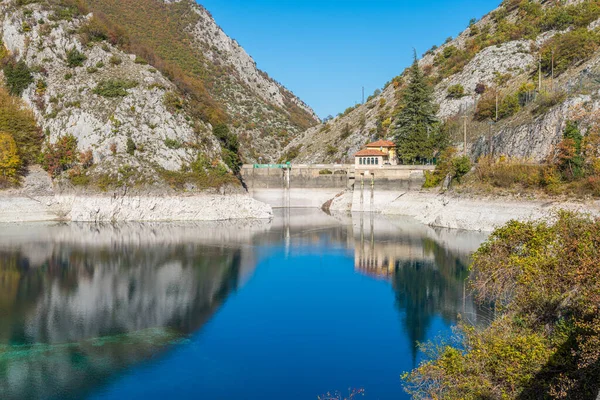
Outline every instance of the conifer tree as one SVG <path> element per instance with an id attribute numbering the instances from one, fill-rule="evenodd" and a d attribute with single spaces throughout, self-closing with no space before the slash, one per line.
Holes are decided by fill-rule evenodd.
<path id="1" fill-rule="evenodd" d="M 435 150 L 440 148 L 444 142 L 439 127 L 439 122 L 436 117 L 435 106 L 433 102 L 433 90 L 426 80 L 424 75 L 418 64 L 417 57 L 415 51 L 413 64 L 409 71 L 409 83 L 402 93 L 401 109 L 395 118 L 394 137 L 397 145 L 400 159 L 405 163 L 422 162 L 427 159 L 433 158 Z"/>

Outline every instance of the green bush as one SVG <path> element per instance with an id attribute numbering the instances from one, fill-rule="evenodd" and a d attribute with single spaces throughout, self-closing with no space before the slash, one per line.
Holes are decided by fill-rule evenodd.
<path id="1" fill-rule="evenodd" d="M 180 96 L 175 93 L 171 92 L 166 92 L 163 98 L 163 103 L 169 112 L 174 113 L 182 110 L 184 106 L 183 100 Z"/>
<path id="2" fill-rule="evenodd" d="M 132 156 L 134 155 L 136 150 L 137 150 L 137 146 L 136 144 L 131 137 L 128 137 L 126 146 L 127 150 L 127 153 Z"/>
<path id="3" fill-rule="evenodd" d="M 471 162 L 468 156 L 463 156 L 452 159 L 452 171 L 455 179 L 460 182 L 462 178 L 470 171 L 472 167 Z"/>
<path id="4" fill-rule="evenodd" d="M 120 65 L 123 62 L 121 58 L 115 55 L 113 55 L 109 60 L 110 64 L 114 66 Z"/>
<path id="5" fill-rule="evenodd" d="M 483 96 L 477 104 L 477 106 L 474 117 L 477 121 L 492 120 L 496 120 L 496 94 L 489 92 Z M 498 120 L 510 117 L 518 112 L 521 108 L 519 100 L 519 93 L 514 93 L 498 98 Z"/>
<path id="6" fill-rule="evenodd" d="M 448 97 L 456 99 L 461 98 L 465 96 L 465 91 L 464 87 L 460 84 L 457 84 L 450 86 L 447 90 Z"/>
<path id="7" fill-rule="evenodd" d="M 5 65 L 3 70 L 4 72 L 6 84 L 10 94 L 14 96 L 20 96 L 27 87 L 34 82 L 33 75 L 24 60 L 17 61 L 11 60 Z"/>
<path id="8" fill-rule="evenodd" d="M 328 144 L 326 150 L 327 155 L 329 156 L 333 156 L 334 155 L 338 152 L 338 148 L 330 144 Z"/>
<path id="9" fill-rule="evenodd" d="M 551 92 L 543 91 L 540 93 L 538 93 L 534 103 L 534 108 L 531 112 L 535 115 L 540 115 L 545 113 L 555 106 L 562 103 L 567 97 L 566 93 L 561 91 L 557 91 Z"/>
<path id="10" fill-rule="evenodd" d="M 298 157 L 302 148 L 302 145 L 296 145 L 298 146 L 293 146 L 291 147 L 279 158 L 278 163 L 284 163 L 293 161 L 294 159 Z"/>
<path id="11" fill-rule="evenodd" d="M 228 126 L 224 124 L 218 124 L 213 129 L 213 135 L 221 142 L 222 148 L 222 157 L 224 161 L 235 174 L 239 173 L 242 163 L 239 153 L 239 141 L 238 136 L 231 132 Z"/>
<path id="12" fill-rule="evenodd" d="M 177 141 L 179 140 L 168 138 L 167 137 L 164 141 L 165 146 L 169 148 L 170 149 L 180 149 L 182 146 L 181 142 Z"/>
<path id="13" fill-rule="evenodd" d="M 96 87 L 93 91 L 93 93 L 104 97 L 111 98 L 124 97 L 128 95 L 127 90 L 135 87 L 139 84 L 137 82 L 129 80 L 115 79 L 109 80 L 104 80 L 98 83 Z"/>
<path id="14" fill-rule="evenodd" d="M 562 34 L 558 34 L 544 44 L 541 50 L 542 54 L 542 67 L 543 71 L 549 74 L 552 68 L 552 60 L 554 57 L 554 73 L 558 75 L 566 71 L 570 66 L 579 64 L 587 60 L 597 51 L 600 46 L 600 34 L 595 31 L 591 31 L 586 28 L 581 28 Z"/>
<path id="15" fill-rule="evenodd" d="M 239 181 L 233 175 L 229 174 L 227 170 L 221 163 L 215 162 L 211 162 L 205 158 L 201 153 L 191 164 L 183 166 L 180 171 L 170 171 L 159 169 L 159 172 L 163 179 L 172 187 L 179 190 L 183 190 L 192 185 L 197 189 L 216 188 L 228 184 L 239 184 Z"/>
<path id="16" fill-rule="evenodd" d="M 74 48 L 66 52 L 66 61 L 68 66 L 72 68 L 82 66 L 85 61 L 87 58 L 84 54 L 80 52 L 75 48 Z"/>

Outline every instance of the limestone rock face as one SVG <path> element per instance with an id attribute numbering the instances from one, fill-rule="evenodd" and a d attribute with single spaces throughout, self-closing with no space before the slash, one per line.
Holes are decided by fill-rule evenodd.
<path id="1" fill-rule="evenodd" d="M 477 54 L 473 60 L 460 72 L 445 79 L 436 86 L 434 97 L 439 106 L 438 117 L 445 118 L 454 116 L 465 110 L 472 109 L 478 97 L 475 93 L 477 84 L 482 83 L 489 87 L 493 87 L 496 74 L 516 74 L 520 75 L 529 72 L 536 61 L 530 51 L 533 42 L 522 40 L 505 43 L 499 46 L 493 46 L 486 48 Z M 460 99 L 452 99 L 448 97 L 447 88 L 457 84 L 462 85 L 467 95 Z"/>
<path id="2" fill-rule="evenodd" d="M 195 6 L 194 10 L 201 18 L 192 29 L 194 36 L 206 49 L 204 53 L 211 61 L 232 65 L 240 79 L 255 93 L 266 102 L 270 103 L 283 108 L 287 107 L 286 101 L 290 101 L 311 115 L 315 121 L 319 119 L 311 108 L 295 96 L 291 96 L 288 90 L 270 78 L 263 72 L 258 69 L 256 63 L 239 44 L 239 43 L 231 38 L 220 28 L 207 10 L 200 6 Z"/>
<path id="3" fill-rule="evenodd" d="M 225 67 L 232 71 L 230 79 L 214 81 L 214 85 L 219 88 L 216 95 L 226 107 L 229 115 L 237 121 L 235 131 L 240 137 L 243 144 L 242 149 L 247 161 L 258 161 L 259 156 L 265 161 L 276 162 L 286 143 L 309 127 L 316 125 L 321 121 L 311 108 L 287 89 L 258 68 L 255 62 L 238 42 L 227 35 L 215 21 L 210 13 L 200 5 L 188 0 L 180 0 L 190 2 L 190 8 L 198 17 L 198 21 L 189 30 L 194 40 L 192 45 L 199 49 L 208 62 L 221 68 Z"/>
<path id="4" fill-rule="evenodd" d="M 0 36 L 8 50 L 18 58 L 25 60 L 34 72 L 34 83 L 24 91 L 23 97 L 34 112 L 38 123 L 51 143 L 66 134 L 72 134 L 77 138 L 80 150 L 92 150 L 98 171 L 113 172 L 124 166 L 136 169 L 142 174 L 152 175 L 155 166 L 174 171 L 194 159 L 196 152 L 185 145 L 177 149 L 167 146 L 168 139 L 177 143 L 203 143 L 202 151 L 211 159 L 220 157 L 219 145 L 207 126 L 199 122 L 194 132 L 193 123 L 182 113 L 174 113 L 168 110 L 164 101 L 165 96 L 176 91 L 174 85 L 159 72 L 150 66 L 135 62 L 135 56 L 123 52 L 107 43 L 93 43 L 83 46 L 74 33 L 90 16 L 69 21 L 59 20 L 52 24 L 38 22 L 51 20 L 51 12 L 32 5 L 33 12 L 27 15 L 20 9 L 10 9 L 10 3 L 0 6 L 3 18 L 0 22 Z M 96 89 L 102 82 L 127 81 L 131 86 L 123 96 L 107 97 L 97 93 Z M 81 66 L 70 67 L 67 62 L 68 51 L 78 50 L 85 58 Z M 128 139 L 132 139 L 137 149 L 132 154 L 126 150 Z M 45 87 L 42 91 L 38 89 L 37 82 L 43 82 Z M 30 25 L 30 30 L 23 31 L 24 24 Z"/>
<path id="5" fill-rule="evenodd" d="M 57 15 L 57 11 L 43 2 L 21 5 L 15 0 L 0 2 L 0 42 L 16 60 L 23 60 L 33 72 L 34 81 L 22 94 L 23 99 L 32 110 L 49 143 L 53 143 L 66 134 L 72 134 L 77 138 L 80 151 L 92 150 L 96 173 L 121 177 L 123 170 L 132 171 L 145 182 L 155 182 L 158 170 L 177 171 L 194 161 L 200 155 L 213 164 L 223 164 L 221 144 L 212 134 L 212 127 L 189 114 L 186 108 L 172 107 L 172 100 L 185 102 L 186 97 L 161 71 L 106 41 L 84 43 L 79 31 L 94 14 L 67 18 Z M 191 0 L 152 0 L 173 7 L 185 6 L 188 14 L 195 14 L 197 23 L 187 27 L 190 40 L 188 45 L 199 51 L 206 63 L 219 67 L 223 75 L 209 78 L 215 82 L 213 96 L 225 109 L 233 124 L 232 128 L 241 138 L 247 161 L 255 161 L 262 152 L 275 159 L 288 139 L 319 120 L 310 108 L 290 92 L 257 68 L 254 61 L 239 44 L 224 33 L 206 9 Z M 111 95 L 97 89 L 115 83 L 125 86 L 119 94 Z M 71 51 L 80 52 L 84 61 L 69 66 L 68 56 Z M 299 115 L 303 123 L 294 122 Z"/>

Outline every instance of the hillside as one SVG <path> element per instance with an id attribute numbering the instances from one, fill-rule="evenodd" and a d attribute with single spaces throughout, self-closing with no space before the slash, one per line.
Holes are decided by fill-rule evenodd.
<path id="1" fill-rule="evenodd" d="M 292 137 L 319 121 L 313 111 L 290 92 L 258 69 L 250 56 L 220 29 L 207 11 L 193 1 L 132 0 L 4 0 L 0 5 L 0 80 L 5 84 L 0 86 L 0 148 L 17 157 L 0 160 L 13 166 L 5 168 L 17 182 L 27 166 L 39 163 L 64 187 L 93 186 L 103 191 L 120 187 L 155 189 L 171 187 L 178 190 L 196 190 L 238 182 L 231 172 L 237 168 L 240 156 L 250 161 L 278 153 Z M 27 127 L 27 135 L 21 134 L 23 125 Z"/>
<path id="2" fill-rule="evenodd" d="M 560 141 L 568 119 L 577 120 L 583 127 L 590 122 L 599 106 L 598 99 L 600 65 L 600 2 L 595 0 L 569 1 L 506 0 L 495 10 L 478 21 L 474 20 L 464 32 L 440 46 L 433 46 L 418 62 L 433 88 L 442 128 L 459 149 L 463 148 L 463 129 L 466 122 L 468 135 L 467 145 L 473 159 L 492 151 L 496 156 L 503 155 L 522 158 L 535 162 L 543 161 Z M 399 108 L 401 94 L 407 83 L 405 71 L 376 92 L 363 104 L 349 108 L 332 120 L 308 130 L 289 144 L 283 158 L 299 162 L 353 162 L 353 154 L 368 142 L 377 138 L 393 138 L 394 118 Z M 496 96 L 499 112 L 496 122 Z M 541 58 L 541 80 L 538 73 Z"/>

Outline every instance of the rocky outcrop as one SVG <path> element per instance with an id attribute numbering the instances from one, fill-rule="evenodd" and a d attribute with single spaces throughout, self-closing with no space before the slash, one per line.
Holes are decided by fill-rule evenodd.
<path id="1" fill-rule="evenodd" d="M 318 121 L 318 117 L 308 105 L 293 95 L 284 87 L 270 78 L 262 71 L 258 69 L 256 63 L 247 53 L 236 40 L 231 38 L 218 26 L 208 10 L 199 5 L 194 7 L 194 11 L 199 15 L 200 19 L 192 29 L 192 33 L 196 39 L 198 44 L 204 48 L 204 55 L 214 63 L 232 65 L 241 81 L 254 93 L 266 102 L 285 109 L 289 101 L 313 117 L 314 121 Z"/>

